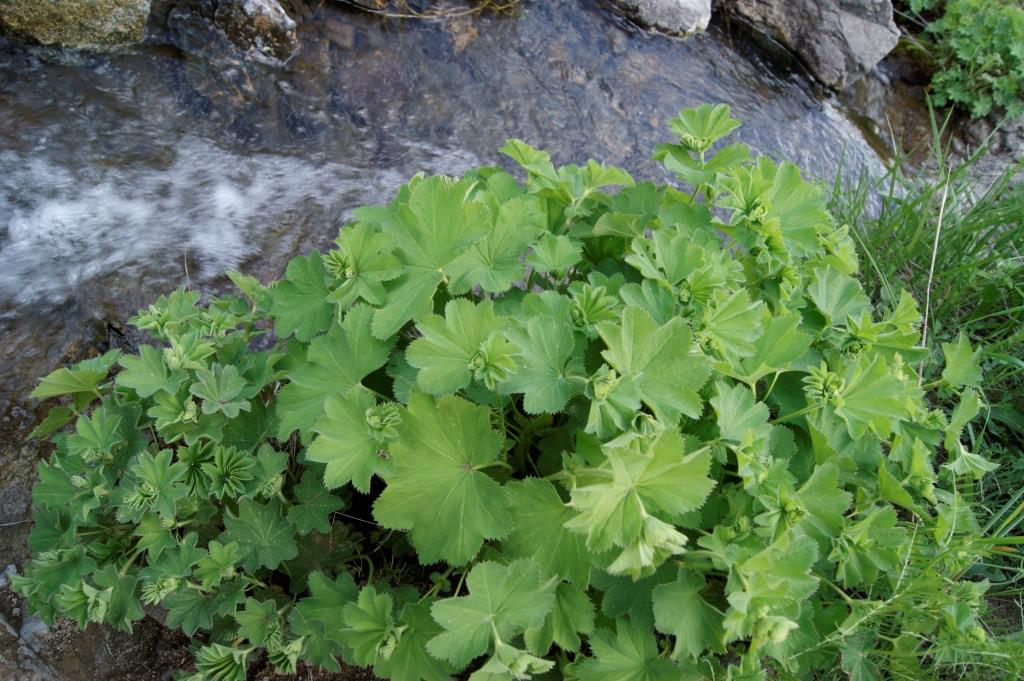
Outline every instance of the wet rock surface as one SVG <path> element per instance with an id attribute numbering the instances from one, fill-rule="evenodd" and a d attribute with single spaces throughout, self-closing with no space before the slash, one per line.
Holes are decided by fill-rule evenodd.
<path id="1" fill-rule="evenodd" d="M 643 25 L 675 34 L 689 35 L 706 30 L 711 20 L 712 9 L 711 0 L 616 0 L 615 4 L 625 13 Z"/>
<path id="2" fill-rule="evenodd" d="M 298 41 L 296 33 L 296 24 L 276 0 L 220 0 L 214 16 L 214 21 L 235 45 L 284 62 L 293 55 L 298 48 Z"/>
<path id="3" fill-rule="evenodd" d="M 721 8 L 794 51 L 822 83 L 842 90 L 871 70 L 896 47 L 900 33 L 893 19 L 893 8 L 890 0 L 719 0 Z"/>
<path id="4" fill-rule="evenodd" d="M 866 137 L 871 139 L 881 155 L 904 155 L 914 164 L 922 164 L 928 160 L 933 137 L 926 99 L 926 93 L 931 75 L 918 61 L 898 51 L 887 57 L 862 78 L 850 85 L 840 96 L 851 112 L 852 117 L 866 132 Z"/>
<path id="5" fill-rule="evenodd" d="M 276 0 L 161 0 L 154 10 L 150 25 L 150 41 L 154 43 L 167 42 L 188 53 L 216 63 L 237 63 L 254 59 L 273 66 L 280 66 L 294 55 L 299 47 L 295 22 Z"/>
<path id="6" fill-rule="evenodd" d="M 0 4 L 0 28 L 22 39 L 46 45 L 57 45 L 75 47 L 121 45 L 139 42 L 143 39 L 150 8 L 150 0 L 3 0 Z"/>

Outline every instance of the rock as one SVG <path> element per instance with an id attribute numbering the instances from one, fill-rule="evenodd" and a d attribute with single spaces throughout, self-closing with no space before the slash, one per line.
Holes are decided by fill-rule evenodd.
<path id="1" fill-rule="evenodd" d="M 894 22 L 891 0 L 723 0 L 720 4 L 723 9 L 797 53 L 819 80 L 830 87 L 842 89 L 868 72 L 896 46 L 900 33 Z"/>
<path id="2" fill-rule="evenodd" d="M 973 164 L 970 169 L 976 187 L 986 188 L 999 181 L 1005 173 L 1012 172 L 1011 183 L 1016 185 L 1024 182 L 1024 169 L 1020 164 L 1020 159 L 1024 158 L 1024 116 L 1015 119 L 999 120 L 995 115 L 963 123 L 958 135 L 954 135 L 952 143 L 957 160 L 963 162 L 983 148 L 988 148 Z"/>
<path id="3" fill-rule="evenodd" d="M 252 50 L 274 59 L 285 61 L 294 54 L 298 46 L 298 42 L 295 23 L 276 0 L 220 0 L 215 13 L 214 23 L 223 30 L 231 42 L 243 49 Z"/>
<path id="4" fill-rule="evenodd" d="M 0 578 L 0 622 L 0 673 L 6 678 L 22 681 L 63 681 L 61 676 L 48 664 L 47 637 L 51 630 L 36 616 L 21 616 L 21 607 L 12 608 L 9 601 L 13 598 L 21 602 L 8 587 L 9 577 L 16 573 L 14 566 L 9 564 Z"/>
<path id="5" fill-rule="evenodd" d="M 30 40 L 41 44 L 74 47 L 106 46 L 136 43 L 143 40 L 150 9 L 150 0 L 1 0 L 0 5 L 0 26 L 17 38 Z"/>
<path id="6" fill-rule="evenodd" d="M 235 61 L 239 50 L 247 55 L 268 63 L 279 64 L 291 58 L 299 48 L 295 23 L 276 0 L 180 0 L 169 7 L 162 3 L 166 17 L 165 24 L 171 42 L 187 53 L 201 55 L 213 61 Z"/>
<path id="7" fill-rule="evenodd" d="M 842 95 L 841 99 L 851 112 L 855 112 L 857 126 L 875 137 L 876 144 L 894 153 L 907 154 L 911 164 L 917 165 L 926 161 L 932 133 L 926 99 L 925 85 L 915 83 L 911 78 L 914 74 L 914 67 L 905 55 L 889 55 L 867 74 L 849 86 Z"/>
<path id="8" fill-rule="evenodd" d="M 674 34 L 689 35 L 706 30 L 711 18 L 711 0 L 616 0 L 615 4 L 625 13 L 643 25 Z"/>

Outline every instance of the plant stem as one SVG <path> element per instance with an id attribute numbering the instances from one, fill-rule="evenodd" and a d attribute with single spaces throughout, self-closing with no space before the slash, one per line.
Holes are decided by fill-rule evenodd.
<path id="1" fill-rule="evenodd" d="M 477 471 L 481 471 L 490 468 L 497 467 L 501 467 L 506 469 L 511 472 L 515 469 L 509 464 L 503 461 L 497 460 L 485 464 L 481 464 L 473 467 L 473 469 Z"/>
<path id="2" fill-rule="evenodd" d="M 773 424 L 781 424 L 800 417 L 812 412 L 820 408 L 820 405 L 816 404 L 811 404 L 801 409 L 770 421 Z"/>
<path id="3" fill-rule="evenodd" d="M 943 222 L 949 186 L 948 170 L 943 185 L 943 193 L 940 205 L 939 214 L 936 226 L 925 294 L 925 308 L 922 326 L 922 345 L 927 347 L 929 317 L 934 274 Z M 919 365 L 919 381 L 924 369 L 925 359 L 922 359 Z"/>

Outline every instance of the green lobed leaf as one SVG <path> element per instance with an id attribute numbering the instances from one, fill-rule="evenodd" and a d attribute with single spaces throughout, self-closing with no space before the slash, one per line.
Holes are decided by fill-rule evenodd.
<path id="1" fill-rule="evenodd" d="M 505 325 L 506 320 L 496 315 L 490 301 L 475 303 L 463 297 L 447 302 L 443 316 L 431 315 L 421 318 L 417 323 L 417 328 L 423 336 L 410 344 L 406 351 L 406 358 L 410 365 L 419 369 L 417 384 L 422 391 L 437 395 L 453 393 L 470 385 L 476 365 L 482 363 L 481 350 L 484 343 Z"/>
<path id="2" fill-rule="evenodd" d="M 42 399 L 64 395 L 76 395 L 84 393 L 92 393 L 105 379 L 110 369 L 120 356 L 120 351 L 112 350 L 99 357 L 78 364 L 70 368 L 63 367 L 56 370 L 41 380 L 38 386 L 30 393 L 30 397 Z"/>
<path id="3" fill-rule="evenodd" d="M 122 427 L 123 415 L 109 405 L 103 405 L 88 415 L 80 415 L 76 422 L 74 433 L 68 436 L 66 443 L 69 452 L 88 460 L 95 460 L 110 456 L 125 443 Z"/>
<path id="4" fill-rule="evenodd" d="M 553 644 L 557 644 L 562 650 L 578 652 L 582 644 L 580 634 L 589 635 L 594 631 L 595 623 L 594 606 L 584 589 L 567 583 L 561 583 L 556 587 L 554 606 L 541 626 L 527 629 L 524 634 L 524 638 L 530 651 L 537 655 L 546 655 Z"/>
<path id="5" fill-rule="evenodd" d="M 393 423 L 401 418 L 396 405 L 379 405 L 371 392 L 359 385 L 344 394 L 332 396 L 325 402 L 323 415 L 313 424 L 312 431 L 317 435 L 306 451 L 308 460 L 326 464 L 323 480 L 328 489 L 334 489 L 351 482 L 356 489 L 364 493 L 369 493 L 371 479 L 376 474 L 387 478 L 392 470 L 388 449 L 392 440 L 398 436 Z"/>
<path id="6" fill-rule="evenodd" d="M 981 385 L 982 373 L 979 362 L 980 351 L 971 349 L 969 342 L 964 334 L 959 334 L 956 343 L 942 343 L 942 349 L 945 360 L 945 364 L 942 374 L 944 380 L 957 387 L 970 386 L 977 387 Z"/>
<path id="7" fill-rule="evenodd" d="M 120 357 L 120 363 L 122 370 L 117 376 L 117 384 L 134 390 L 138 396 L 144 398 L 162 390 L 172 394 L 176 392 L 179 385 L 186 379 L 186 373 L 180 370 L 170 371 L 165 363 L 163 354 L 160 349 L 143 344 L 139 349 L 139 356 L 125 355 Z"/>
<path id="8" fill-rule="evenodd" d="M 678 681 L 681 671 L 668 660 L 659 655 L 657 644 L 651 631 L 643 625 L 625 620 L 617 620 L 615 632 L 602 628 L 597 630 L 589 640 L 593 656 L 584 660 L 578 670 L 580 681 Z"/>
<path id="9" fill-rule="evenodd" d="M 813 254 L 819 247 L 818 235 L 822 228 L 830 224 L 830 218 L 826 210 L 825 196 L 819 187 L 802 179 L 800 171 L 796 165 L 785 161 L 777 166 L 769 196 L 770 207 L 769 214 L 770 218 L 778 220 L 783 242 L 788 249 L 795 254 Z"/>
<path id="10" fill-rule="evenodd" d="M 244 601 L 244 594 L 241 583 L 234 579 L 212 593 L 205 593 L 192 589 L 180 589 L 169 595 L 161 604 L 168 610 L 165 623 L 168 627 L 181 629 L 186 635 L 191 636 L 198 630 L 209 630 L 213 625 L 213 617 L 220 615 L 226 615 L 234 612 L 236 607 Z"/>
<path id="11" fill-rule="evenodd" d="M 357 597 L 357 586 L 349 573 L 343 572 L 332 580 L 322 572 L 314 571 L 308 577 L 310 595 L 298 601 L 287 617 L 293 634 L 303 637 L 304 642 L 302 658 L 329 671 L 339 672 L 341 668 L 337 659 L 344 650 L 340 632 L 344 625 L 343 609 Z"/>
<path id="12" fill-rule="evenodd" d="M 579 263 L 582 259 L 582 247 L 580 243 L 564 235 L 556 235 L 548 233 L 543 235 L 533 246 L 532 252 L 527 256 L 526 261 L 534 270 L 543 273 L 562 273 Z"/>
<path id="13" fill-rule="evenodd" d="M 728 135 L 740 126 L 740 121 L 732 118 L 730 106 L 723 104 L 703 104 L 697 107 L 685 109 L 676 117 L 669 121 L 669 127 L 680 139 L 681 143 L 689 150 L 700 153 L 705 152 L 712 147 L 715 142 Z"/>
<path id="14" fill-rule="evenodd" d="M 808 296 L 831 326 L 844 323 L 848 316 L 857 317 L 870 310 L 870 302 L 858 281 L 830 267 L 814 269 L 814 281 L 808 288 Z"/>
<path id="15" fill-rule="evenodd" d="M 289 263 L 284 279 L 277 283 L 271 293 L 273 301 L 270 313 L 275 318 L 275 328 L 278 335 L 284 337 L 294 333 L 299 340 L 308 341 L 317 335 L 328 330 L 334 318 L 335 308 L 328 301 L 327 275 L 320 252 L 314 251 L 308 256 L 298 256 Z"/>
<path id="16" fill-rule="evenodd" d="M 763 302 L 751 300 L 746 290 L 740 289 L 728 295 L 724 293 L 716 294 L 703 315 L 702 328 L 698 335 L 700 339 L 719 352 L 742 357 L 752 355 L 755 350 L 754 342 L 762 335 L 762 314 Z"/>
<path id="17" fill-rule="evenodd" d="M 517 197 L 500 204 L 493 230 L 474 244 L 462 255 L 449 264 L 446 269 L 451 278 L 448 288 L 451 293 L 459 295 L 467 292 L 476 285 L 488 293 L 503 293 L 525 277 L 523 255 L 539 234 L 546 217 L 536 202 L 526 197 Z"/>
<path id="18" fill-rule="evenodd" d="M 907 417 L 907 395 L 903 384 L 888 368 L 883 358 L 879 356 L 871 358 L 863 354 L 858 361 L 850 363 L 843 377 L 844 387 L 840 392 L 836 412 L 845 421 L 851 437 L 859 437 L 869 430 L 883 437 L 889 435 L 893 422 Z"/>
<path id="19" fill-rule="evenodd" d="M 720 438 L 737 448 L 752 448 L 760 451 L 766 443 L 770 432 L 768 422 L 769 412 L 767 406 L 755 400 L 753 392 L 747 387 L 740 384 L 731 385 L 720 381 L 716 386 L 716 395 L 709 400 L 715 412 Z"/>
<path id="20" fill-rule="evenodd" d="M 407 204 L 398 205 L 383 225 L 384 230 L 396 238 L 398 253 L 404 265 L 403 275 L 387 283 L 387 302 L 375 312 L 373 322 L 373 335 L 379 339 L 388 339 L 407 322 L 431 311 L 434 292 L 448 272 L 445 268 L 465 253 L 467 248 L 486 235 L 492 227 L 492 217 L 486 204 L 469 199 L 475 183 L 468 179 L 457 181 L 441 176 L 435 176 L 415 183 L 409 190 Z"/>
<path id="21" fill-rule="evenodd" d="M 201 399 L 201 409 L 204 414 L 222 413 L 229 418 L 237 417 L 240 411 L 249 411 L 252 406 L 244 393 L 247 383 L 234 365 L 223 366 L 215 363 L 210 369 L 199 369 L 196 373 L 197 381 L 189 387 L 190 393 Z"/>
<path id="22" fill-rule="evenodd" d="M 437 399 L 414 393 L 397 429 L 399 436 L 392 446 L 394 472 L 387 487 L 374 504 L 374 516 L 384 527 L 407 530 L 421 562 L 426 565 L 443 559 L 454 565 L 463 565 L 477 554 L 486 539 L 501 539 L 512 529 L 505 490 L 483 470 L 498 459 L 503 449 L 502 437 L 491 429 L 488 410 L 451 395 Z"/>
<path id="23" fill-rule="evenodd" d="M 554 604 L 555 580 L 544 581 L 536 563 L 528 559 L 520 559 L 506 566 L 487 561 L 476 564 L 470 571 L 466 581 L 469 595 L 439 600 L 431 608 L 432 617 L 446 630 L 430 640 L 426 649 L 434 656 L 449 661 L 457 668 L 463 668 L 497 642 L 510 640 L 512 636 L 530 627 L 540 625 Z"/>
<path id="24" fill-rule="evenodd" d="M 282 562 L 296 557 L 298 550 L 293 538 L 294 531 L 282 515 L 280 506 L 276 500 L 263 505 L 250 499 L 242 499 L 239 503 L 237 514 L 224 514 L 225 533 L 221 536 L 221 541 L 237 543 L 242 553 L 242 565 L 248 570 L 253 570 L 259 567 L 275 568 Z"/>
<path id="25" fill-rule="evenodd" d="M 377 306 L 384 305 L 387 296 L 383 283 L 398 277 L 402 271 L 401 262 L 393 252 L 396 242 L 392 236 L 375 230 L 372 225 L 357 223 L 341 230 L 337 239 L 338 250 L 328 253 L 325 265 L 342 282 L 330 292 L 326 299 L 334 303 L 342 310 L 346 310 L 359 300 Z"/>
<path id="26" fill-rule="evenodd" d="M 759 624 L 776 630 L 774 640 L 780 643 L 795 625 L 791 617 L 799 612 L 799 604 L 817 590 L 819 578 L 811 574 L 811 569 L 818 557 L 818 549 L 813 539 L 799 532 L 791 531 L 782 535 L 771 544 L 738 564 L 735 571 L 744 579 L 726 595 L 731 607 L 723 621 L 726 642 L 751 636 Z"/>
<path id="27" fill-rule="evenodd" d="M 298 602 L 295 609 L 300 610 L 307 619 L 319 621 L 327 625 L 330 632 L 340 631 L 343 625 L 343 607 L 356 599 L 358 590 L 350 573 L 342 572 L 333 579 L 321 572 L 315 571 L 310 574 L 308 579 L 310 595 Z"/>
<path id="28" fill-rule="evenodd" d="M 719 653 L 723 650 L 720 642 L 724 633 L 722 626 L 723 614 L 705 601 L 701 594 L 706 586 L 706 579 L 699 573 L 680 568 L 675 581 L 657 586 L 653 591 L 653 609 L 657 629 L 674 637 L 673 656 L 677 658 L 686 655 L 696 659 L 708 649 Z"/>
<path id="29" fill-rule="evenodd" d="M 355 602 L 347 603 L 342 610 L 342 618 L 344 626 L 340 633 L 345 645 L 351 652 L 349 659 L 357 665 L 368 666 L 373 664 L 391 639 L 396 638 L 394 618 L 392 612 L 394 604 L 391 595 L 385 592 L 380 593 L 371 585 L 363 588 Z"/>
<path id="30" fill-rule="evenodd" d="M 978 392 L 971 388 L 964 390 L 959 401 L 950 416 L 949 423 L 945 429 L 944 446 L 949 451 L 953 451 L 964 429 L 981 411 L 982 403 Z"/>
<path id="31" fill-rule="evenodd" d="M 389 655 L 379 657 L 374 668 L 375 673 L 392 681 L 449 681 L 454 668 L 447 661 L 440 660 L 428 653 L 427 648 L 428 642 L 444 631 L 442 627 L 435 622 L 430 614 L 432 603 L 428 601 L 418 603 L 410 603 L 404 606 L 398 618 L 402 632 L 394 648 Z"/>
<path id="32" fill-rule="evenodd" d="M 564 529 L 563 525 L 575 516 L 569 504 L 564 503 L 552 483 L 536 478 L 528 478 L 508 485 L 506 491 L 509 500 L 512 519 L 512 530 L 502 541 L 502 547 L 509 556 L 516 558 L 531 558 L 537 561 L 544 575 L 556 575 L 584 588 L 589 583 L 590 561 L 583 537 L 578 534 Z"/>
<path id="33" fill-rule="evenodd" d="M 623 310 L 621 325 L 606 322 L 599 325 L 598 330 L 607 347 L 602 354 L 605 360 L 623 376 L 627 376 L 642 395 L 642 401 L 650 407 L 658 418 L 667 424 L 675 424 L 682 414 L 696 419 L 702 410 L 702 402 L 698 392 L 712 371 L 709 364 L 702 356 L 690 354 L 691 334 L 685 323 L 679 317 L 659 327 L 651 316 L 639 308 L 628 306 Z"/>
<path id="34" fill-rule="evenodd" d="M 45 418 L 35 426 L 29 435 L 29 439 L 39 439 L 47 437 L 51 435 L 62 428 L 74 418 L 77 414 L 72 409 L 62 406 L 57 406 L 49 410 Z"/>
<path id="35" fill-rule="evenodd" d="M 614 574 L 627 572 L 636 578 L 656 567 L 670 555 L 682 552 L 687 539 L 669 523 L 700 507 L 715 484 L 707 475 L 710 465 L 710 453 L 705 449 L 688 453 L 682 437 L 676 430 L 665 430 L 641 449 L 630 447 L 603 447 L 607 460 L 597 481 L 573 489 L 572 500 L 578 514 L 564 526 L 585 536 L 588 548 L 598 552 L 616 548 L 623 550 L 608 570 Z"/>
<path id="36" fill-rule="evenodd" d="M 239 626 L 238 633 L 255 645 L 273 647 L 281 642 L 282 630 L 282 624 L 277 609 L 277 604 L 272 600 L 258 601 L 252 598 L 246 598 L 244 609 L 234 613 L 234 617 Z"/>
<path id="37" fill-rule="evenodd" d="M 571 327 L 548 317 L 532 317 L 523 325 L 515 326 L 505 331 L 506 336 L 519 350 L 519 368 L 500 388 L 503 392 L 522 393 L 524 409 L 530 414 L 555 413 L 563 409 L 575 390 L 570 380 L 582 372 L 582 366 Z"/>
<path id="38" fill-rule="evenodd" d="M 469 677 L 474 681 L 503 681 L 533 678 L 534 674 L 542 674 L 550 670 L 555 666 L 553 661 L 536 657 L 528 652 L 505 643 L 500 640 L 496 642 L 493 655 L 476 671 Z"/>
<path id="39" fill-rule="evenodd" d="M 292 489 L 296 502 L 287 510 L 287 520 L 295 527 L 297 532 L 302 535 L 312 532 L 329 533 L 331 525 L 330 519 L 333 513 L 345 507 L 345 503 L 339 498 L 331 494 L 321 481 L 316 473 L 308 470 L 303 476 L 299 484 Z"/>
<path id="40" fill-rule="evenodd" d="M 346 392 L 358 384 L 369 374 L 386 364 L 394 341 L 383 342 L 371 336 L 370 327 L 373 311 L 365 305 L 357 305 L 348 312 L 340 325 L 333 325 L 329 331 L 310 344 L 305 362 L 289 373 L 290 382 L 281 389 L 277 402 L 280 421 L 278 437 L 285 440 L 293 430 L 307 430 L 324 411 L 324 403 L 328 397 Z"/>
<path id="41" fill-rule="evenodd" d="M 770 373 L 782 371 L 792 367 L 807 354 L 813 338 L 800 329 L 801 319 L 798 314 L 790 313 L 772 317 L 765 326 L 764 333 L 755 341 L 753 353 L 739 362 L 745 380 L 753 382 Z"/>

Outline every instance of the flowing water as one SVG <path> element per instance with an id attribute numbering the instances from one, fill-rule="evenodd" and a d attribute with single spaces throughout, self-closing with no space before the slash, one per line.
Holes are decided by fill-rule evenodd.
<path id="1" fill-rule="evenodd" d="M 301 52 L 281 69 L 212 46 L 184 51 L 164 45 L 158 30 L 149 43 L 113 53 L 0 46 L 0 389 L 12 397 L 25 391 L 39 375 L 88 348 L 110 343 L 132 311 L 175 286 L 222 287 L 222 273 L 233 267 L 266 279 L 280 273 L 289 256 L 328 244 L 352 207 L 386 200 L 399 184 L 419 170 L 457 174 L 475 164 L 499 162 L 498 147 L 511 135 L 551 150 L 556 162 L 581 162 L 591 157 L 622 165 L 640 177 L 662 177 L 649 155 L 655 143 L 667 138 L 666 122 L 684 106 L 727 101 L 744 124 L 738 136 L 763 153 L 794 160 L 812 174 L 829 179 L 844 156 L 848 168 L 881 166 L 871 141 L 833 99 L 821 97 L 800 72 L 774 66 L 759 55 L 743 34 L 715 25 L 709 33 L 686 41 L 644 34 L 586 0 L 531 1 L 517 16 L 492 16 L 457 22 L 386 22 L 330 2 L 308 4 L 299 25 Z"/>

